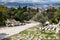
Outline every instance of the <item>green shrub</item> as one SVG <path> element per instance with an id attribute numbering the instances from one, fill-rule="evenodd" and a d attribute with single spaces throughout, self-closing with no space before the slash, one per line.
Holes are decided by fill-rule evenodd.
<path id="1" fill-rule="evenodd" d="M 3 38 L 5 39 L 1 39 L 4 40 L 11 40 L 11 38 Z"/>

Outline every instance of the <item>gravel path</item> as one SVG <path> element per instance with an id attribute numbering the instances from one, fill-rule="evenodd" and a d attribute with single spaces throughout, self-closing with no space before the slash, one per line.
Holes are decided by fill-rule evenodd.
<path id="1" fill-rule="evenodd" d="M 0 40 L 2 39 L 10 36 L 18 33 L 22 31 L 31 27 L 39 25 L 38 21 L 37 23 L 33 23 L 27 24 L 23 26 L 12 27 L 8 27 L 0 29 Z"/>

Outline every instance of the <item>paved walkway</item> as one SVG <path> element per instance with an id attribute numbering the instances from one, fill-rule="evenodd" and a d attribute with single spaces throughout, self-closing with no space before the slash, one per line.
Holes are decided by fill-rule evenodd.
<path id="1" fill-rule="evenodd" d="M 31 24 L 27 24 L 23 26 L 12 27 L 8 27 L 0 29 L 0 40 L 6 37 L 8 37 L 12 35 L 16 34 L 22 31 L 31 27 L 39 25 L 39 23 L 29 23 Z"/>

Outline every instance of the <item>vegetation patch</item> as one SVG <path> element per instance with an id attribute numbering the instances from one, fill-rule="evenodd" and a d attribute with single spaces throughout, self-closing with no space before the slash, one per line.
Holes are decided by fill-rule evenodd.
<path id="1" fill-rule="evenodd" d="M 10 36 L 9 38 L 5 38 L 1 40 L 11 40 Z"/>

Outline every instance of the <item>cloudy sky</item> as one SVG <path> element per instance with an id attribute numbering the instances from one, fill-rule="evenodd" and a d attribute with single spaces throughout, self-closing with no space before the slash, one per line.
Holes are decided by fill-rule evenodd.
<path id="1" fill-rule="evenodd" d="M 60 0 L 0 0 L 0 2 L 55 2 L 59 3 L 60 1 Z"/>

